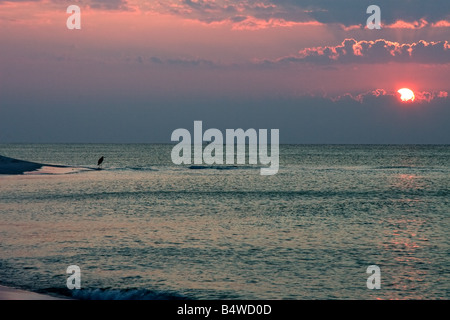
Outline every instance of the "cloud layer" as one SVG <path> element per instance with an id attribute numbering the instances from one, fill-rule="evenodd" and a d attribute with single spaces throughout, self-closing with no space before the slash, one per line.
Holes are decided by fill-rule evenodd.
<path id="1" fill-rule="evenodd" d="M 352 100 L 362 103 L 379 98 L 390 98 L 398 100 L 400 96 L 397 92 L 389 92 L 384 89 L 378 89 L 358 94 L 346 93 L 336 97 L 332 97 L 329 99 L 335 102 L 339 101 Z M 414 92 L 415 98 L 414 102 L 424 103 L 428 103 L 434 100 L 443 100 L 448 98 L 448 91 L 435 91 L 431 92 L 425 91 L 420 92 Z"/>
<path id="2" fill-rule="evenodd" d="M 367 0 L 225 0 L 47 0 L 18 0 L 14 2 L 31 2 L 47 4 L 59 7 L 75 4 L 83 8 L 88 7 L 95 10 L 110 10 L 150 12 L 171 15 L 208 24 L 228 24 L 235 30 L 256 30 L 277 27 L 289 27 L 306 24 L 319 26 L 328 24 L 335 28 L 347 30 L 363 29 L 369 16 L 366 12 L 367 7 L 373 3 Z M 450 13 L 447 9 L 449 0 L 436 0 L 425 2 L 421 0 L 379 0 L 375 3 L 381 8 L 382 28 L 397 29 L 450 28 Z M 0 5 L 12 1 L 0 0 Z"/>
<path id="3" fill-rule="evenodd" d="M 70 5 L 77 5 L 83 8 L 88 7 L 98 10 L 119 10 L 126 11 L 130 10 L 129 4 L 129 0 L 52 0 L 48 1 L 40 0 L 13 0 L 15 1 L 7 0 L 0 0 L 0 5 L 6 3 L 16 2 L 20 2 L 24 3 L 27 2 L 32 2 L 37 3 L 41 2 L 44 4 L 50 3 L 54 5 L 66 7 Z"/>
<path id="4" fill-rule="evenodd" d="M 450 43 L 446 41 L 429 42 L 422 40 L 415 43 L 407 44 L 403 44 L 382 39 L 374 41 L 359 41 L 355 39 L 345 39 L 341 44 L 334 46 L 315 47 L 303 49 L 296 55 L 284 57 L 273 61 L 263 61 L 268 64 L 279 63 L 307 63 L 322 64 L 345 63 L 385 63 L 389 62 L 408 63 L 422 63 L 443 64 L 450 63 Z"/>
<path id="5" fill-rule="evenodd" d="M 234 29 L 257 29 L 274 26 L 291 26 L 301 23 L 332 24 L 341 25 L 344 29 L 351 28 L 363 28 L 368 17 L 366 10 L 369 5 L 374 4 L 370 1 L 352 0 L 262 0 L 254 1 L 246 0 L 242 1 L 230 0 L 184 0 L 178 1 L 171 0 L 167 1 L 158 1 L 148 7 L 155 11 L 177 15 L 207 23 L 231 23 Z M 450 27 L 450 13 L 445 9 L 448 5 L 447 0 L 437 0 L 425 3 L 419 0 L 378 0 L 377 5 L 381 8 L 383 25 L 389 28 L 416 29 L 427 27 Z"/>

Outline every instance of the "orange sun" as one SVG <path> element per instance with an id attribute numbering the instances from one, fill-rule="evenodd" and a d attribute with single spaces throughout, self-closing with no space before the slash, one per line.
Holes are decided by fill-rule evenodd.
<path id="1" fill-rule="evenodd" d="M 413 91 L 407 88 L 404 88 L 400 89 L 396 92 L 400 93 L 401 97 L 400 98 L 403 102 L 407 102 L 411 101 L 411 102 L 415 100 L 415 96 Z"/>

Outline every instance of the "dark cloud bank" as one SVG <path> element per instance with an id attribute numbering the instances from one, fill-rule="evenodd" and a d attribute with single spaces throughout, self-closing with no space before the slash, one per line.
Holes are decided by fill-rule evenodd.
<path id="1" fill-rule="evenodd" d="M 340 24 L 346 26 L 365 25 L 367 17 L 366 10 L 369 5 L 376 4 L 381 8 L 383 24 L 392 24 L 399 20 L 407 22 L 427 21 L 427 24 L 431 24 L 449 19 L 448 0 L 425 1 L 421 0 L 379 0 L 375 2 L 366 0 L 267 0 L 251 1 L 223 0 L 211 1 L 199 0 L 195 1 L 189 0 L 173 1 L 159 1 L 159 10 L 208 23 L 226 21 L 239 24 L 246 20 L 257 19 L 265 20 L 276 19 L 292 22 L 301 22 L 316 21 L 326 24 Z"/>
<path id="2" fill-rule="evenodd" d="M 162 142 L 169 142 L 172 131 L 178 128 L 193 129 L 193 120 L 202 120 L 205 128 L 217 128 L 223 130 L 230 128 L 280 129 L 280 143 L 289 143 L 423 144 L 450 144 L 450 133 L 448 126 L 450 111 L 447 98 L 434 99 L 426 103 L 401 103 L 396 96 L 387 94 L 381 95 L 367 94 L 361 102 L 347 96 L 334 101 L 328 98 L 318 97 L 247 99 L 220 98 L 200 99 L 188 98 L 143 102 L 117 99 L 113 102 L 109 101 L 97 101 L 95 108 L 88 104 L 73 103 L 67 102 L 57 108 L 46 105 L 44 101 L 35 101 L 36 105 L 32 107 L 16 102 L 14 107 L 2 108 L 0 112 L 1 142 L 139 142 L 143 143 Z"/>

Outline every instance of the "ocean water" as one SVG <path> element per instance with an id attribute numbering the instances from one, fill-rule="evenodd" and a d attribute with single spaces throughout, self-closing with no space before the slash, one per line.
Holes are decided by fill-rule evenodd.
<path id="1" fill-rule="evenodd" d="M 14 286 L 41 292 L 65 294 L 81 299 L 408 299 L 450 299 L 449 221 L 450 211 L 450 146 L 312 145 L 280 145 L 280 171 L 275 176 L 260 176 L 259 166 L 174 166 L 170 157 L 172 145 L 152 144 L 0 144 L 0 155 L 34 162 L 72 166 L 70 172 L 40 172 L 22 175 L 0 175 L 0 284 Z M 75 264 L 81 268 L 81 290 L 66 289 L 67 267 Z M 367 289 L 367 268 L 370 264 L 380 267 L 381 289 Z M 105 156 L 103 170 L 92 170 L 101 154 Z"/>

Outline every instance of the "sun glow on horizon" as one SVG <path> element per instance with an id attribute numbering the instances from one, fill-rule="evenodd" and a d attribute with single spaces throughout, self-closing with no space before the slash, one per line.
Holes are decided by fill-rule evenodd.
<path id="1" fill-rule="evenodd" d="M 415 96 L 413 91 L 407 88 L 404 88 L 400 89 L 396 92 L 400 93 L 401 97 L 400 98 L 403 102 L 407 102 L 411 101 L 411 102 L 415 100 Z"/>

